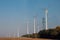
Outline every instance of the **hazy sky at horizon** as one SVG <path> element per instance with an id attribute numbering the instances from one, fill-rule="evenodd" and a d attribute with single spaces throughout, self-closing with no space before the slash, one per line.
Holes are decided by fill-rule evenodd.
<path id="1" fill-rule="evenodd" d="M 30 33 L 33 33 L 33 18 L 36 14 L 37 15 L 37 19 L 40 27 L 39 29 L 43 28 L 42 27 L 42 18 L 43 18 L 45 14 L 44 13 L 44 9 L 47 8 L 48 8 L 48 28 L 54 28 L 58 25 L 60 25 L 60 0 L 0 0 L 0 36 L 8 36 L 9 32 L 11 36 L 15 35 L 16 37 L 18 27 L 19 29 L 20 35 L 25 34 L 26 34 L 26 23 L 28 19 L 29 21 L 29 26 L 30 30 L 29 28 Z M 37 30 L 37 29 L 36 28 L 36 30 Z"/>

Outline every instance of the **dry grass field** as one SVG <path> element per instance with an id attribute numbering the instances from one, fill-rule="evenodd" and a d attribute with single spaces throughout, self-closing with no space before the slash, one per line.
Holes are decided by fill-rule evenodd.
<path id="1" fill-rule="evenodd" d="M 45 39 L 39 38 L 41 39 L 35 38 L 0 38 L 0 40 L 53 40 L 51 39 Z"/>

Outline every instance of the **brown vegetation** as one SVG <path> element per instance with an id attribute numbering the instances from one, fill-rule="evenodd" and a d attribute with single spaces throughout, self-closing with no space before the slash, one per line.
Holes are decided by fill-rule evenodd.
<path id="1" fill-rule="evenodd" d="M 0 38 L 0 40 L 53 40 L 51 39 L 43 39 L 31 38 Z"/>

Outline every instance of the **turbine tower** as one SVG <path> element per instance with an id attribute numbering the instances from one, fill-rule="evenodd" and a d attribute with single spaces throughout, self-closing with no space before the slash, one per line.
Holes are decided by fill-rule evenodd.
<path id="1" fill-rule="evenodd" d="M 8 37 L 12 37 L 10 35 L 10 33 L 9 31 Z"/>
<path id="2" fill-rule="evenodd" d="M 29 22 L 27 20 L 27 34 L 29 34 Z"/>
<path id="3" fill-rule="evenodd" d="M 45 10 L 45 11 L 46 23 L 46 31 L 48 28 L 48 22 L 47 24 L 48 20 L 48 9 Z"/>
<path id="4" fill-rule="evenodd" d="M 43 16 L 42 21 L 42 28 L 45 29 L 45 18 Z"/>
<path id="5" fill-rule="evenodd" d="M 19 27 L 17 30 L 17 37 L 19 37 Z"/>
<path id="6" fill-rule="evenodd" d="M 37 33 L 40 31 L 39 26 L 38 24 L 38 29 Z"/>
<path id="7" fill-rule="evenodd" d="M 34 16 L 34 33 L 36 33 L 36 29 L 35 31 L 36 27 L 36 16 Z"/>
<path id="8" fill-rule="evenodd" d="M 34 37 L 36 38 L 37 37 L 36 33 L 37 21 L 37 16 L 38 15 L 34 16 Z"/>

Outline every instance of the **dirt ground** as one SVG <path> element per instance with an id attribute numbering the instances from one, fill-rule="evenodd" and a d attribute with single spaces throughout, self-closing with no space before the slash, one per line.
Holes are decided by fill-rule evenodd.
<path id="1" fill-rule="evenodd" d="M 35 38 L 0 38 L 0 40 L 53 40 L 51 39 L 45 39 L 39 38 L 41 39 Z"/>

